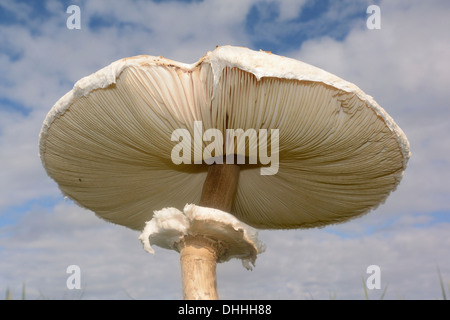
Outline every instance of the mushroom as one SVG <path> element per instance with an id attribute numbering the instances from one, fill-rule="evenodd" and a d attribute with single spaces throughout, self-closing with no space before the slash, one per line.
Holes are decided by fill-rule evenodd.
<path id="1" fill-rule="evenodd" d="M 300 61 L 265 52 L 238 47 L 224 46 L 209 52 L 195 64 L 186 64 L 156 56 L 137 56 L 120 60 L 77 82 L 73 89 L 56 103 L 46 117 L 40 135 L 40 157 L 48 175 L 56 181 L 64 195 L 108 221 L 143 232 L 140 237 L 146 250 L 152 252 L 151 243 L 179 251 L 181 256 L 184 295 L 186 299 L 217 299 L 215 284 L 215 264 L 236 257 L 254 263 L 256 257 L 264 248 L 257 238 L 256 229 L 286 229 L 319 227 L 342 222 L 363 215 L 381 204 L 399 184 L 410 156 L 408 139 L 396 123 L 375 101 L 356 86 L 329 73 Z"/>

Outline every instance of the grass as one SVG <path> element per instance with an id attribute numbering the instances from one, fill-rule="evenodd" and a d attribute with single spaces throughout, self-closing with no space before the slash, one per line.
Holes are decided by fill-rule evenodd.
<path id="1" fill-rule="evenodd" d="M 76 290 L 70 297 L 65 294 L 62 300 L 81 300 L 84 293 L 84 289 L 82 290 Z M 16 299 L 13 297 L 13 293 L 7 286 L 5 294 L 5 300 L 12 300 Z M 19 300 L 26 300 L 26 286 L 24 282 L 22 286 L 21 299 Z M 39 292 L 40 294 L 37 299 L 42 299 L 46 300 L 51 298 L 46 297 L 40 290 Z"/>
<path id="2" fill-rule="evenodd" d="M 437 266 L 437 270 L 439 278 L 440 285 L 441 289 L 441 293 L 442 293 L 443 300 L 447 300 L 447 298 L 445 288 L 444 282 L 440 271 L 439 266 Z M 449 288 L 450 291 L 450 284 L 448 284 Z"/>
<path id="3" fill-rule="evenodd" d="M 367 290 L 367 286 L 364 278 L 362 275 L 362 281 L 363 285 L 364 295 L 366 300 L 369 300 L 368 292 Z M 384 288 L 382 293 L 379 299 L 379 300 L 383 300 L 387 290 L 388 286 L 387 284 L 385 288 Z"/>
<path id="4" fill-rule="evenodd" d="M 437 266 L 437 272 L 441 291 L 442 299 L 447 301 L 447 294 L 444 281 L 441 274 L 439 266 Z M 366 283 L 364 278 L 362 275 L 362 281 L 365 299 L 369 301 L 369 295 L 367 289 Z M 8 300 L 12 300 L 13 296 L 11 291 L 8 287 L 6 288 L 5 299 Z M 21 300 L 26 300 L 26 286 L 24 281 L 22 287 Z M 383 300 L 387 291 L 388 285 L 386 285 L 378 299 Z M 336 292 L 330 294 L 330 300 L 336 300 Z M 78 297 L 74 297 L 77 299 L 81 299 L 84 292 L 83 290 Z M 447 282 L 448 290 L 450 293 L 450 282 Z M 311 296 L 312 300 L 314 298 Z"/>
<path id="5" fill-rule="evenodd" d="M 22 286 L 22 289 L 21 300 L 25 300 L 26 298 L 26 288 L 25 281 Z M 12 300 L 12 293 L 10 289 L 8 287 L 6 290 L 5 299 L 8 300 Z"/>

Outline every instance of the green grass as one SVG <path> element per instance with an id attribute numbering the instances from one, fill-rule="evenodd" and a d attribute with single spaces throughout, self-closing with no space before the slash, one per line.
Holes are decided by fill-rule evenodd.
<path id="1" fill-rule="evenodd" d="M 437 270 L 439 278 L 439 279 L 443 300 L 447 300 L 447 298 L 445 288 L 444 282 L 441 274 L 439 266 L 437 266 Z M 450 284 L 448 284 L 449 290 L 450 292 Z"/>
<path id="2" fill-rule="evenodd" d="M 26 288 L 25 281 L 22 286 L 22 289 L 21 300 L 25 300 L 26 298 Z M 6 288 L 6 292 L 5 297 L 6 300 L 12 300 L 12 293 L 10 289 L 8 288 Z"/>
<path id="3" fill-rule="evenodd" d="M 84 288 L 83 290 L 77 290 L 73 292 L 70 294 L 65 293 L 62 299 L 63 300 L 81 300 L 83 296 L 84 292 Z M 13 294 L 9 287 L 7 287 L 5 293 L 5 300 L 13 300 L 17 299 Z M 40 291 L 39 292 L 39 296 L 35 299 L 42 300 L 40 299 L 45 300 L 53 299 L 55 298 L 50 298 Z M 21 300 L 26 300 L 26 288 L 25 283 L 23 283 L 21 295 Z"/>
<path id="4" fill-rule="evenodd" d="M 440 269 L 437 265 L 437 271 L 442 298 L 443 300 L 447 300 L 447 294 L 444 281 Z M 362 275 L 362 282 L 365 300 L 369 300 L 369 296 L 365 280 Z M 13 293 L 7 286 L 5 294 L 5 300 L 13 300 Z M 26 300 L 26 287 L 25 282 L 22 284 L 21 300 Z M 383 300 L 387 291 L 388 285 L 386 285 L 378 299 Z M 335 301 L 337 296 L 335 292 L 331 293 L 330 291 L 330 299 Z M 78 295 L 77 297 L 71 297 L 77 299 L 81 299 L 84 292 L 84 288 Z M 450 282 L 447 281 L 448 292 L 450 292 Z M 41 297 L 46 298 L 41 292 Z M 134 299 L 131 296 L 129 297 Z M 312 294 L 311 297 L 313 299 Z"/>
<path id="5" fill-rule="evenodd" d="M 362 281 L 363 285 L 364 295 L 366 300 L 369 300 L 369 297 L 365 280 L 363 276 L 362 277 Z M 387 284 L 386 286 L 383 290 L 382 294 L 380 296 L 379 300 L 383 300 L 387 290 L 388 286 Z"/>

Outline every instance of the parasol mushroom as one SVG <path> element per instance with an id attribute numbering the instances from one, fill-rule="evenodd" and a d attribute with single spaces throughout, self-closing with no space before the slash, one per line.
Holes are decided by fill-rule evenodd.
<path id="1" fill-rule="evenodd" d="M 77 82 L 72 90 L 59 100 L 46 116 L 40 135 L 40 157 L 48 175 L 56 181 L 64 195 L 106 220 L 142 232 L 140 237 L 147 251 L 152 252 L 151 244 L 179 251 L 181 256 L 184 297 L 188 299 L 217 299 L 215 280 L 215 263 L 238 257 L 249 265 L 264 248 L 257 238 L 256 229 L 286 229 L 319 227 L 342 222 L 363 215 L 381 204 L 399 184 L 410 155 L 408 139 L 393 120 L 375 101 L 356 86 L 320 69 L 296 60 L 261 51 L 257 52 L 245 48 L 224 46 L 209 52 L 195 64 L 184 64 L 161 57 L 139 56 L 122 59 Z"/>

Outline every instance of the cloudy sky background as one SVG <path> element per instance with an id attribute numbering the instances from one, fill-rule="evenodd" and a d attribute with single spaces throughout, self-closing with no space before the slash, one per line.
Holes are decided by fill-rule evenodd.
<path id="1" fill-rule="evenodd" d="M 450 291 L 450 89 L 450 38 L 450 2 L 446 0 L 344 1 L 277 0 L 133 1 L 53 1 L 34 1 L 0 0 L 0 295 L 9 287 L 13 298 L 20 298 L 22 283 L 26 285 L 27 299 L 182 299 L 179 254 L 156 247 L 155 257 L 143 251 L 137 232 L 102 221 L 91 212 L 64 200 L 55 183 L 46 175 L 38 156 L 38 137 L 43 120 L 54 103 L 70 89 L 77 80 L 121 58 L 141 54 L 157 55 L 188 63 L 194 62 L 217 45 L 229 44 L 264 50 L 298 59 L 322 68 L 356 84 L 382 106 L 405 132 L 411 144 L 412 156 L 402 182 L 385 204 L 363 217 L 344 224 L 316 230 L 260 231 L 259 237 L 267 246 L 266 252 L 260 255 L 253 271 L 246 271 L 236 259 L 217 266 L 219 294 L 222 299 L 355 299 L 364 299 L 363 279 L 367 279 L 366 267 L 374 264 L 381 267 L 381 289 L 387 288 L 385 299 L 442 299 L 437 268 L 440 268 L 448 296 Z M 81 8 L 81 30 L 70 30 L 66 28 L 67 8 L 72 3 Z M 66 287 L 67 267 L 75 264 L 81 268 L 81 290 L 70 290 Z M 368 30 L 366 8 L 373 3 L 381 8 L 381 30 Z M 379 298 L 383 290 L 368 291 L 371 299 Z"/>

